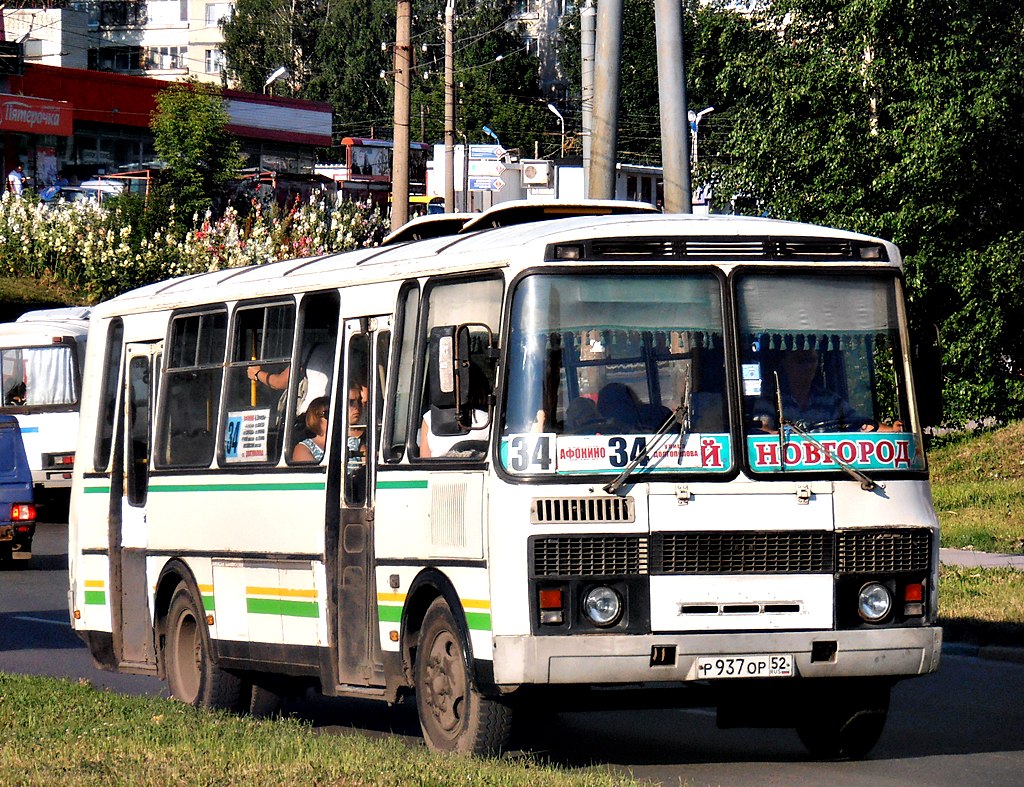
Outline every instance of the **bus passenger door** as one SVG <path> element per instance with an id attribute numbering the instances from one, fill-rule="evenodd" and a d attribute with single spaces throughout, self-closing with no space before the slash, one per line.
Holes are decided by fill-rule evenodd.
<path id="1" fill-rule="evenodd" d="M 374 532 L 373 459 L 377 453 L 385 387 L 386 366 L 391 335 L 390 317 L 374 317 L 346 321 L 344 328 L 344 376 L 337 388 L 338 401 L 332 411 L 341 428 L 334 433 L 340 448 L 333 453 L 341 459 L 341 501 L 336 544 L 336 565 L 333 579 L 337 586 L 336 641 L 338 645 L 339 683 L 357 685 L 383 685 L 374 571 Z"/>
<path id="2" fill-rule="evenodd" d="M 155 670 L 156 661 L 149 601 L 151 594 L 147 580 L 146 565 L 148 542 L 147 503 L 152 431 L 152 418 L 155 405 L 163 342 L 149 343 L 130 343 L 125 346 L 121 418 L 115 440 L 113 477 L 120 480 L 120 499 L 112 502 L 110 547 L 113 628 L 115 649 L 122 668 L 133 666 L 140 671 Z"/>

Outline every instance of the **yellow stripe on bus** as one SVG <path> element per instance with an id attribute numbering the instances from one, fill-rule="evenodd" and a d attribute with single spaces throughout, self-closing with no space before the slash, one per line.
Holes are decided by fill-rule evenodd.
<path id="1" fill-rule="evenodd" d="M 246 586 L 246 595 L 259 596 L 291 597 L 302 598 L 309 598 L 316 599 L 319 592 L 315 589 L 267 588 L 269 587 L 250 587 Z"/>
<path id="2" fill-rule="evenodd" d="M 105 587 L 105 580 L 91 580 L 87 579 L 84 583 L 85 587 L 90 588 L 101 588 Z"/>

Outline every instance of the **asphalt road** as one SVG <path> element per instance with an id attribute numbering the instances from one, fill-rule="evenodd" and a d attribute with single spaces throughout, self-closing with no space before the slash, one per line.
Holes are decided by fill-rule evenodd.
<path id="1" fill-rule="evenodd" d="M 543 735 L 553 744 L 542 752 L 553 761 L 571 767 L 601 767 L 668 785 L 687 784 L 771 785 L 812 784 L 847 785 L 1019 785 L 1024 778 L 1024 664 L 945 653 L 939 673 L 897 685 L 885 734 L 867 761 L 823 764 L 809 760 L 795 733 L 787 730 L 717 730 L 713 711 L 698 709 L 633 712 L 559 714 Z M 86 650 L 68 626 L 65 525 L 39 525 L 31 566 L 0 570 L 0 671 L 39 674 L 89 680 L 93 685 L 131 694 L 167 695 L 163 684 L 156 679 L 102 672 L 94 668 Z M 322 730 L 337 734 L 395 735 L 420 746 L 414 711 L 407 707 L 390 709 L 379 703 L 307 697 L 289 704 L 288 710 L 311 721 Z"/>

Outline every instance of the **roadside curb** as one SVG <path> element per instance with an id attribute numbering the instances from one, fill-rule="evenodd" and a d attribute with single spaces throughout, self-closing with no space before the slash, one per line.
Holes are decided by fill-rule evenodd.
<path id="1" fill-rule="evenodd" d="M 1024 663 L 1024 648 L 1005 646 L 982 646 L 956 642 L 944 642 L 942 646 L 942 654 L 949 655 L 973 657 L 996 661 L 1001 661 L 1019 663 Z"/>

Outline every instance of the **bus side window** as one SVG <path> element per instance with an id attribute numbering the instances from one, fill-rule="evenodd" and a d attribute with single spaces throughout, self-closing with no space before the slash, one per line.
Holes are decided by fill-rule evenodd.
<path id="1" fill-rule="evenodd" d="M 424 335 L 420 337 L 422 354 L 427 354 L 431 332 L 442 326 L 468 325 L 470 407 L 466 413 L 469 420 L 457 435 L 433 422 L 435 418 L 441 419 L 446 415 L 428 406 L 428 384 L 431 374 L 428 368 L 420 381 L 422 394 L 415 399 L 422 402 L 420 427 L 416 439 L 420 457 L 482 458 L 489 433 L 490 420 L 489 405 L 494 388 L 495 371 L 489 348 L 491 341 L 501 344 L 492 332 L 500 325 L 503 280 L 499 278 L 482 278 L 470 280 L 434 280 L 426 291 L 427 316 Z"/>
<path id="2" fill-rule="evenodd" d="M 297 347 L 292 365 L 296 382 L 292 396 L 294 406 L 289 410 L 293 415 L 289 423 L 290 429 L 285 445 L 292 447 L 310 435 L 305 422 L 305 416 L 310 403 L 319 397 L 330 397 L 335 373 L 335 362 L 339 320 L 339 295 L 334 291 L 307 295 L 302 299 L 299 309 L 300 320 Z M 291 448 L 285 455 L 291 460 Z"/>
<path id="3" fill-rule="evenodd" d="M 234 314 L 230 363 L 227 372 L 225 432 L 221 443 L 224 463 L 277 462 L 280 457 L 283 441 L 295 320 L 295 304 L 288 302 L 239 307 Z"/>
<path id="4" fill-rule="evenodd" d="M 220 307 L 217 311 L 180 315 L 171 320 L 169 346 L 166 356 L 166 384 L 158 419 L 159 439 L 155 459 L 162 467 L 208 467 L 213 460 L 222 381 L 227 329 L 227 311 Z"/>
<path id="5" fill-rule="evenodd" d="M 384 443 L 383 457 L 385 462 L 399 462 L 404 455 L 407 439 L 410 408 L 413 401 L 418 403 L 421 399 L 413 396 L 413 375 L 416 367 L 417 349 L 416 337 L 420 296 L 418 285 L 414 282 L 405 286 L 400 294 L 396 317 L 396 336 L 399 343 L 396 370 L 390 385 L 389 395 L 394 405 Z"/>
<path id="6" fill-rule="evenodd" d="M 101 472 L 107 469 L 109 463 L 114 430 L 119 374 L 123 349 L 123 324 L 120 318 L 115 318 L 109 326 L 105 351 L 103 379 L 99 403 L 97 438 L 94 453 L 94 469 Z"/>

